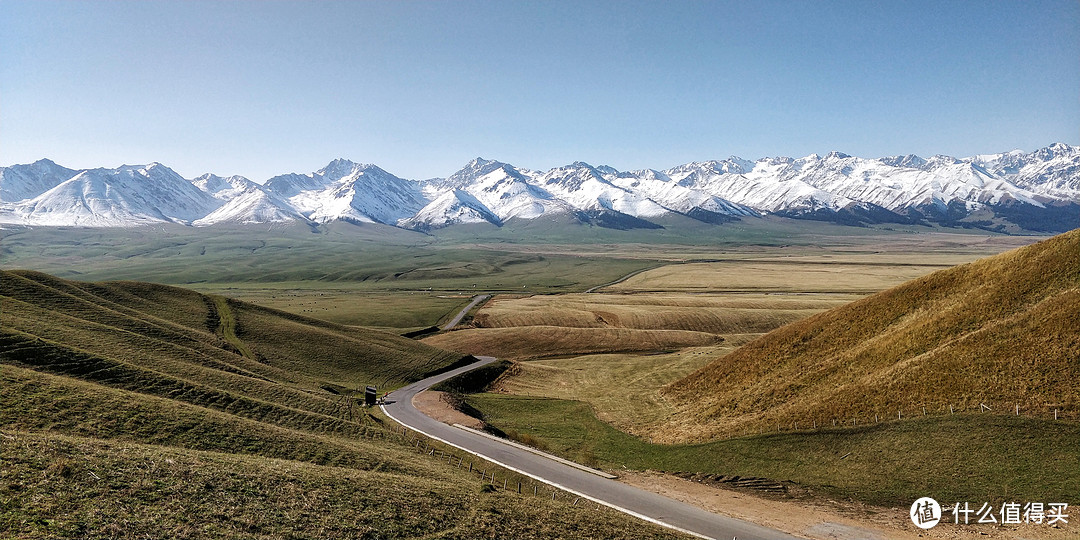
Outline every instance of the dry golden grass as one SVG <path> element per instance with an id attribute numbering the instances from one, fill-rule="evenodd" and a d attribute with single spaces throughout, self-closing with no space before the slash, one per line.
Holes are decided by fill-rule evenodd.
<path id="1" fill-rule="evenodd" d="M 858 263 L 823 260 L 811 261 L 804 259 L 797 260 L 771 260 L 711 262 L 667 266 L 644 272 L 604 289 L 613 292 L 656 291 L 771 291 L 872 293 L 949 266 L 941 264 L 930 264 L 866 262 Z"/>
<path id="2" fill-rule="evenodd" d="M 669 351 L 673 349 L 719 344 L 746 334 L 756 335 L 857 298 L 853 295 L 788 295 L 742 294 L 715 295 L 672 293 L 668 294 L 588 294 L 542 295 L 523 297 L 500 296 L 485 305 L 475 316 L 472 328 L 426 338 L 424 342 L 444 349 L 511 359 L 522 359 L 600 353 Z"/>
<path id="3" fill-rule="evenodd" d="M 650 330 L 684 330 L 719 334 L 764 332 L 815 313 L 857 299 L 855 295 L 831 295 L 827 297 L 802 295 L 770 295 L 756 294 L 734 295 L 642 294 L 569 294 L 536 296 L 521 298 L 497 297 L 475 315 L 473 325 L 483 328 L 501 328 L 535 326 L 556 326 L 576 328 L 620 328 Z"/>
<path id="4" fill-rule="evenodd" d="M 637 330 L 621 328 L 574 328 L 550 326 L 531 326 L 510 328 L 481 328 L 460 330 L 423 339 L 424 343 L 442 349 L 476 355 L 495 355 L 501 358 L 517 360 L 546 357 L 610 352 L 663 351 L 692 346 L 715 345 L 723 342 L 723 337 L 708 333 L 677 330 Z"/>
<path id="5" fill-rule="evenodd" d="M 1080 361 L 1080 229 L 1031 246 L 929 275 L 864 299 L 776 330 L 671 385 L 664 394 L 677 402 L 682 414 L 672 420 L 669 440 L 698 440 L 794 424 L 829 423 L 834 420 L 866 422 L 876 416 L 916 415 L 947 412 L 949 406 L 970 410 L 985 402 L 999 411 L 1020 405 L 1022 413 L 1047 415 L 1055 408 L 1075 417 L 1080 406 Z"/>

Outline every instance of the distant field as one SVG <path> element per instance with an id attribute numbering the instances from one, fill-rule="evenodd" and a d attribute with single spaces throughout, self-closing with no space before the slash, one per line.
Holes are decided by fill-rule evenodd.
<path id="1" fill-rule="evenodd" d="M 710 263 L 696 263 L 668 266 L 643 272 L 604 289 L 613 292 L 659 291 L 782 291 L 806 293 L 827 292 L 871 293 L 952 265 L 904 264 L 891 264 L 887 262 L 871 262 L 865 263 L 818 261 L 812 262 L 745 260 Z"/>
<path id="2" fill-rule="evenodd" d="M 488 303 L 475 317 L 474 324 L 481 328 L 503 328 L 533 326 L 559 326 L 575 328 L 622 328 L 648 330 L 683 330 L 718 334 L 762 332 L 826 309 L 857 299 L 858 295 L 769 295 L 759 294 L 735 295 L 673 294 L 582 294 L 540 295 L 523 298 L 501 296 Z"/>
<path id="3" fill-rule="evenodd" d="M 453 315 L 468 304 L 473 295 L 461 294 L 414 292 L 378 293 L 351 290 L 347 288 L 331 288 L 307 289 L 305 282 L 271 287 L 200 286 L 197 290 L 229 296 L 258 305 L 347 325 L 400 329 L 430 327 Z"/>
<path id="4" fill-rule="evenodd" d="M 263 288 L 291 287 L 300 289 L 345 288 L 356 292 L 485 291 L 515 291 L 550 292 L 582 290 L 648 266 L 650 262 L 628 257 L 584 257 L 574 254 L 548 254 L 498 250 L 479 244 L 445 244 L 430 236 L 385 226 L 334 224 L 314 232 L 306 227 L 240 227 L 235 230 L 213 230 L 176 226 L 157 228 L 105 229 L 32 228 L 3 230 L 3 269 L 32 269 L 79 280 L 135 280 L 200 287 Z"/>
<path id="5" fill-rule="evenodd" d="M 474 327 L 424 338 L 424 342 L 441 348 L 472 354 L 492 355 L 509 359 L 524 359 L 611 352 L 661 352 L 745 340 L 746 335 L 756 335 L 857 298 L 849 294 L 809 295 L 720 294 L 707 295 L 666 293 L 662 294 L 580 294 L 520 296 L 501 295 L 490 301 L 476 313 L 472 323 Z"/>

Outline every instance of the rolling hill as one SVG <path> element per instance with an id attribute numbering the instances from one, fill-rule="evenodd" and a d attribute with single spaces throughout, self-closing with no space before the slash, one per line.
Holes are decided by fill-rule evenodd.
<path id="1" fill-rule="evenodd" d="M 344 392 L 368 383 L 391 388 L 456 363 L 462 356 L 386 333 L 334 324 L 178 288 L 135 282 L 83 283 L 27 271 L 0 271 L 0 485 L 0 536 L 23 538 L 109 537 L 234 538 L 551 537 L 672 536 L 617 514 L 482 486 L 477 476 L 413 448 L 423 445 L 352 402 Z"/>
<path id="2" fill-rule="evenodd" d="M 777 329 L 668 386 L 663 394 L 677 404 L 682 413 L 672 419 L 672 440 L 700 440 L 800 425 L 863 424 L 880 419 L 984 410 L 1003 413 L 1051 417 L 1056 413 L 1076 417 L 1080 404 L 1080 276 L 1080 229 L 1019 249 L 935 273 Z"/>

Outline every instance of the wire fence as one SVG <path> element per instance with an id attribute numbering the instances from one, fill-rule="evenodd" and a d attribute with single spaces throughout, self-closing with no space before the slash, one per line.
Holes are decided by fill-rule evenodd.
<path id="1" fill-rule="evenodd" d="M 1080 408 L 1069 404 L 1049 404 L 1027 405 L 1015 402 L 987 400 L 960 404 L 933 404 L 928 406 L 922 405 L 864 411 L 853 414 L 836 414 L 802 415 L 797 419 L 775 419 L 764 423 L 758 422 L 752 427 L 741 431 L 742 435 L 762 434 L 772 432 L 811 431 L 826 428 L 848 428 L 875 425 L 918 418 L 943 417 L 962 415 L 981 414 L 997 416 L 1008 416 L 1039 420 L 1075 422 L 1080 419 Z"/>

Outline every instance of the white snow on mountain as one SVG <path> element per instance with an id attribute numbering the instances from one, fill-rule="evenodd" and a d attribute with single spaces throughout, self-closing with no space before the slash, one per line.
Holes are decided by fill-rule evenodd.
<path id="1" fill-rule="evenodd" d="M 77 171 L 60 166 L 48 159 L 42 159 L 31 164 L 6 167 L 0 167 L 0 202 L 17 202 L 35 197 L 69 179 L 75 175 Z"/>
<path id="2" fill-rule="evenodd" d="M 471 194 L 461 189 L 455 189 L 440 194 L 431 202 L 413 216 L 399 221 L 399 226 L 406 228 L 422 230 L 444 227 L 455 224 L 479 223 L 488 222 L 496 225 L 501 224 L 500 218 L 491 212 L 484 204 Z"/>
<path id="3" fill-rule="evenodd" d="M 426 230 L 462 223 L 501 223 L 560 215 L 604 226 L 657 226 L 647 221 L 674 213 L 713 223 L 766 214 L 861 223 L 914 220 L 949 224 L 978 211 L 978 226 L 998 226 L 986 220 L 988 215 L 1040 230 L 1066 230 L 1080 224 L 1080 148 L 1058 143 L 1029 153 L 1014 151 L 961 158 L 939 155 L 926 158 L 910 155 L 865 159 L 836 152 L 799 158 L 775 157 L 750 161 L 736 157 L 718 161 L 693 162 L 663 171 L 648 169 L 627 172 L 578 162 L 541 173 L 478 157 L 448 178 L 416 181 L 402 179 L 376 166 L 337 159 L 315 173 L 280 175 L 260 185 L 238 175 L 224 178 L 209 173 L 189 181 L 161 164 L 75 171 L 46 160 L 0 168 L 0 223 L 66 226 L 130 226 L 160 222 L 205 226 L 223 223 L 326 222 L 336 220 L 379 223 Z"/>
<path id="4" fill-rule="evenodd" d="M 441 198 L 449 191 L 463 191 L 474 197 L 487 213 L 496 216 L 499 223 L 513 218 L 534 219 L 546 214 L 564 214 L 573 212 L 574 208 L 534 183 L 536 173 L 496 161 L 476 158 L 459 171 L 445 179 L 438 179 L 424 183 L 424 194 L 430 198 Z M 430 208 L 420 213 L 430 217 Z"/>
<path id="5" fill-rule="evenodd" d="M 321 170 L 307 175 L 291 174 L 271 178 L 264 186 L 267 191 L 287 201 L 309 219 L 321 223 L 340 219 L 350 221 L 392 224 L 415 214 L 429 202 L 423 197 L 418 183 L 401 179 L 374 165 L 354 163 L 343 159 L 337 159 Z"/>
<path id="6" fill-rule="evenodd" d="M 38 196 L 15 204 L 8 222 L 59 226 L 66 225 L 123 227 L 158 222 L 173 222 L 187 224 L 208 214 L 220 206 L 221 202 L 200 190 L 169 168 L 157 163 L 142 166 L 123 166 L 113 169 L 96 169 L 83 171 Z"/>
<path id="7" fill-rule="evenodd" d="M 612 184 L 623 189 L 643 194 L 653 201 L 672 211 L 692 215 L 702 211 L 727 216 L 755 216 L 759 214 L 750 207 L 732 202 L 700 190 L 691 189 L 680 184 L 664 173 L 649 169 L 612 175 L 610 180 Z"/>
<path id="8" fill-rule="evenodd" d="M 664 173 L 679 185 L 737 204 L 742 205 L 763 213 L 788 213 L 811 212 L 825 209 L 835 211 L 853 204 L 852 200 L 814 187 L 801 180 L 792 178 L 785 179 L 781 176 L 793 160 L 789 158 L 771 158 L 761 160 L 748 170 L 743 167 L 735 168 L 729 167 L 729 162 L 712 161 L 682 165 L 669 170 Z"/>
<path id="9" fill-rule="evenodd" d="M 640 218 L 658 217 L 670 212 L 646 195 L 617 186 L 604 177 L 601 171 L 583 162 L 577 162 L 570 165 L 553 169 L 536 177 L 534 182 L 546 191 L 580 211 L 613 211 Z M 614 169 L 605 171 L 613 175 Z"/>
<path id="10" fill-rule="evenodd" d="M 263 187 L 241 176 L 231 176 L 226 178 L 206 173 L 192 181 L 195 186 L 219 200 L 224 201 L 224 204 L 206 216 L 192 222 L 196 226 L 206 226 L 222 223 L 276 223 L 296 221 L 307 221 L 307 218 L 286 201 L 266 191 Z"/>

